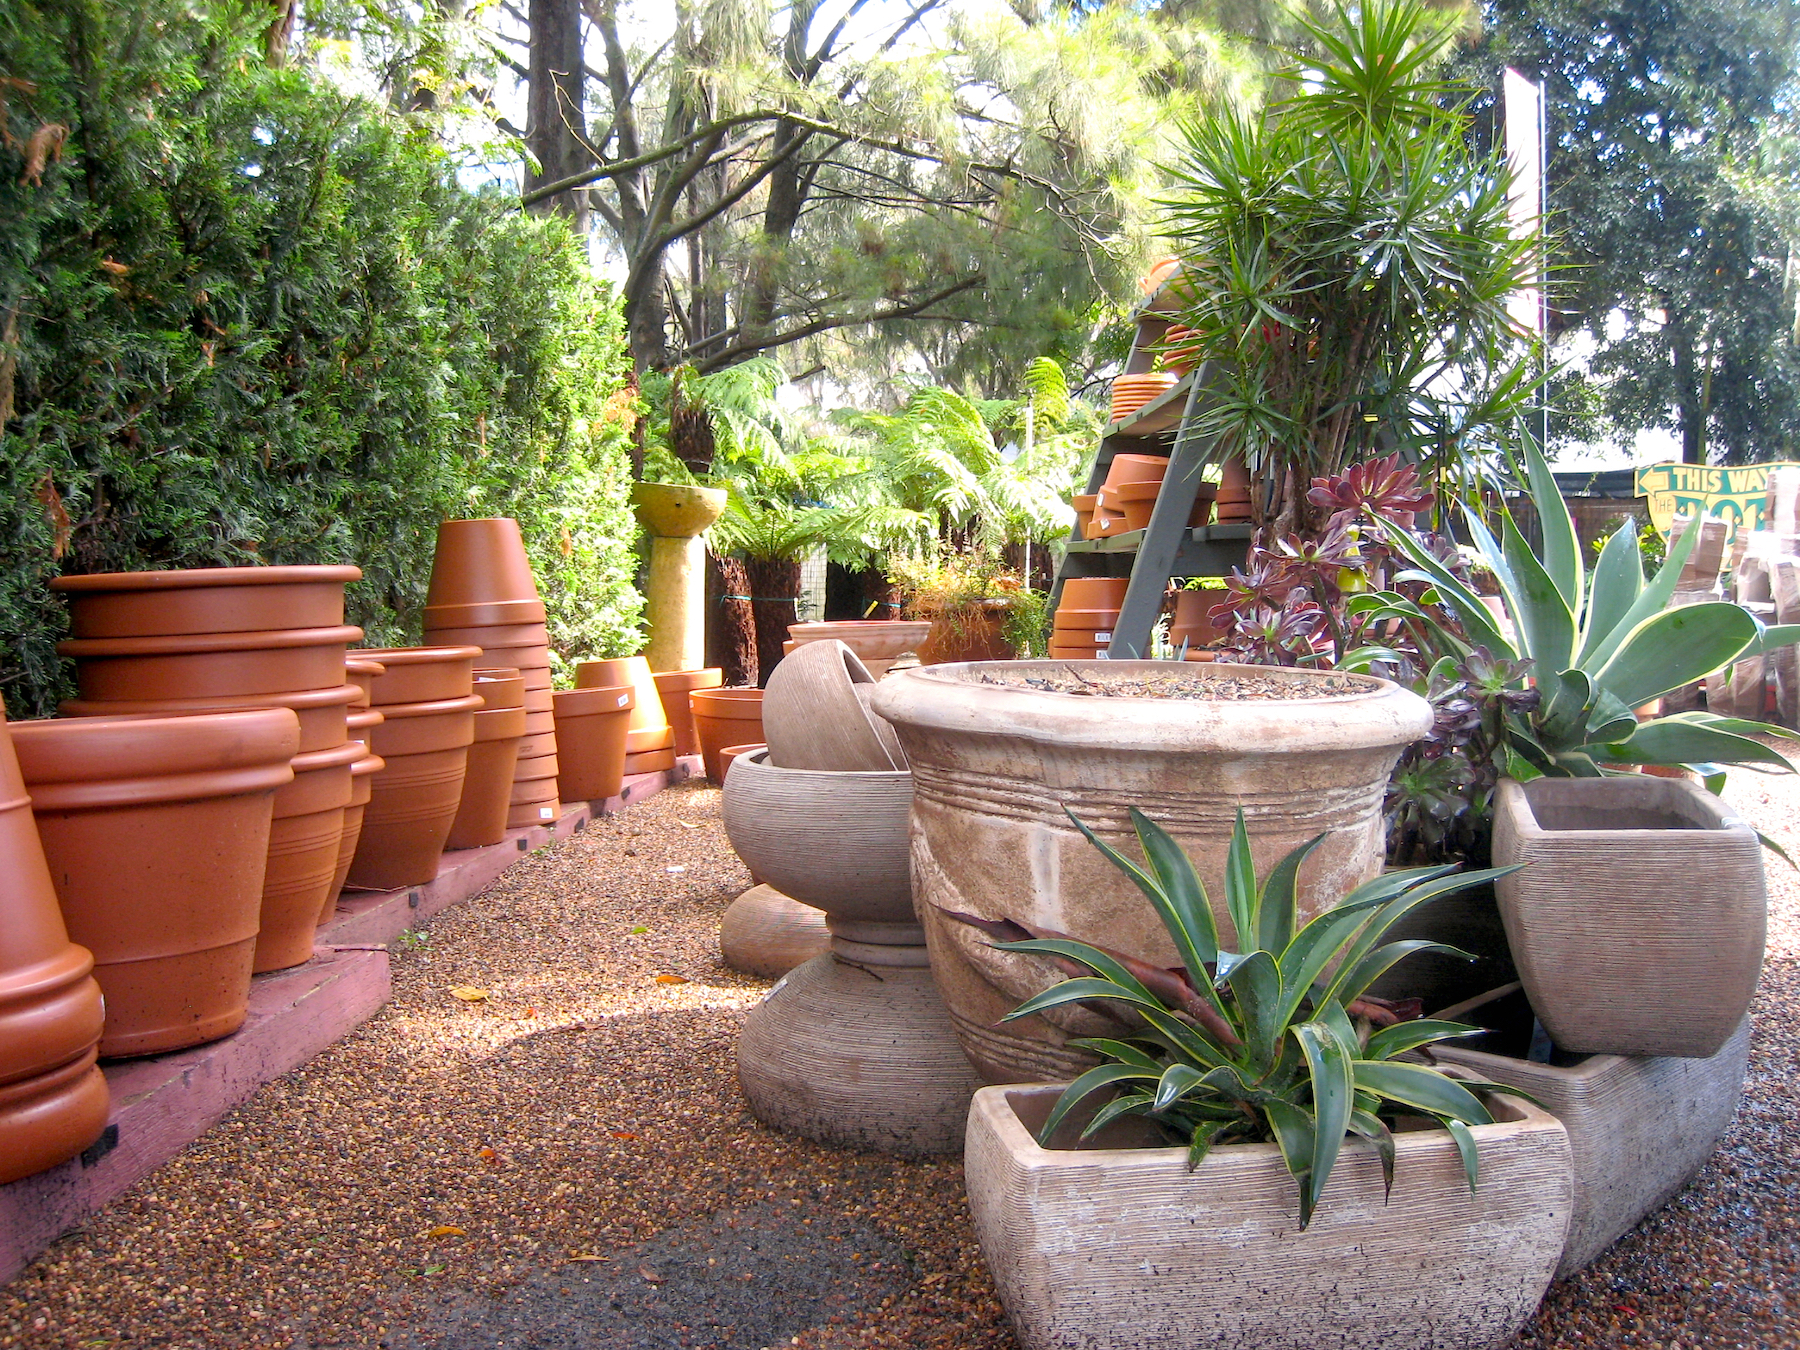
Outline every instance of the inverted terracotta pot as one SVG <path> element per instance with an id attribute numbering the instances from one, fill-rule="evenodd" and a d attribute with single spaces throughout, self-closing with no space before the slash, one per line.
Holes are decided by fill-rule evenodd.
<path id="1" fill-rule="evenodd" d="M 514 601 L 453 605 L 428 605 L 423 610 L 424 629 L 441 628 L 469 628 L 495 625 L 540 624 L 547 620 L 547 612 L 541 600 Z"/>
<path id="2" fill-rule="evenodd" d="M 556 754 L 556 742 L 554 730 L 544 732 L 528 733 L 521 737 L 518 751 L 520 758 L 529 758 Z M 532 714 L 526 714 L 528 724 Z M 548 718 L 554 714 L 546 714 Z"/>
<path id="3" fill-rule="evenodd" d="M 1096 610 L 1072 609 L 1064 605 L 1058 608 L 1053 614 L 1053 625 L 1055 629 L 1089 631 L 1109 630 L 1116 625 L 1119 614 L 1118 609 Z"/>
<path id="4" fill-rule="evenodd" d="M 628 754 L 624 758 L 623 772 L 626 776 L 668 771 L 674 769 L 676 758 L 673 746 L 665 749 Z"/>
<path id="5" fill-rule="evenodd" d="M 107 1086 L 94 1061 L 104 1019 L 101 990 L 94 979 L 92 953 L 70 942 L 3 715 L 0 711 L 0 1185 L 64 1162 L 87 1148 L 104 1131 L 110 1104 Z"/>
<path id="6" fill-rule="evenodd" d="M 358 657 L 379 662 L 384 670 L 372 683 L 371 695 L 374 706 L 423 702 L 463 697 L 470 694 L 474 667 L 483 654 L 481 648 L 465 645 L 445 645 L 394 649 L 358 649 Z"/>
<path id="7" fill-rule="evenodd" d="M 373 776 L 371 798 L 364 812 L 361 835 L 346 883 L 378 891 L 428 882 L 435 876 L 446 839 L 460 807 L 479 696 L 470 693 L 462 698 L 384 706 L 385 722 L 374 730 L 370 749 L 386 761 L 384 768 Z"/>
<path id="8" fill-rule="evenodd" d="M 434 625 L 424 630 L 425 642 L 435 645 L 470 645 L 479 647 L 483 650 L 540 648 L 547 649 L 549 640 L 544 623 L 523 623 L 525 624 L 451 627 Z"/>
<path id="9" fill-rule="evenodd" d="M 876 772 L 905 768 L 904 757 L 895 762 L 856 686 L 873 686 L 874 680 L 850 646 L 836 639 L 807 643 L 776 665 L 762 699 L 762 723 L 771 761 L 780 768 Z"/>
<path id="10" fill-rule="evenodd" d="M 762 689 L 695 689 L 690 697 L 707 778 L 717 785 L 723 781 L 720 753 L 725 746 L 765 743 L 761 719 Z"/>
<path id="11" fill-rule="evenodd" d="M 311 959 L 316 926 L 335 894 L 332 888 L 341 849 L 345 812 L 353 796 L 352 764 L 367 754 L 364 744 L 351 740 L 331 749 L 295 756 L 293 781 L 277 791 L 262 898 L 260 926 L 256 942 L 254 968 L 257 973 L 289 968 Z"/>
<path id="12" fill-rule="evenodd" d="M 518 709 L 522 714 L 525 710 L 524 699 L 525 690 L 522 677 L 516 668 L 477 667 L 473 672 L 472 691 L 483 697 L 482 709 L 490 711 L 505 708 Z"/>
<path id="13" fill-rule="evenodd" d="M 290 709 L 268 709 L 156 719 L 60 718 L 14 725 L 15 740 L 66 921 L 96 957 L 96 976 L 106 996 L 106 1030 L 99 1051 L 109 1056 L 159 1053 L 223 1037 L 243 1022 L 261 913 L 276 794 L 293 784 L 299 725 Z"/>
<path id="14" fill-rule="evenodd" d="M 563 801 L 600 801 L 619 795 L 626 767 L 629 724 L 636 696 L 632 686 L 620 686 L 559 691 L 554 694 L 558 775 L 558 798 Z"/>
<path id="15" fill-rule="evenodd" d="M 550 765 L 552 771 L 547 777 L 514 781 L 509 796 L 509 808 L 559 800 L 554 760 Z"/>
<path id="16" fill-rule="evenodd" d="M 72 631 L 77 639 L 264 631 L 301 627 L 328 628 L 344 624 L 344 585 L 363 576 L 356 566 L 278 566 L 270 567 L 212 568 L 68 576 L 52 579 L 50 588 L 69 597 Z"/>
<path id="17" fill-rule="evenodd" d="M 508 829 L 518 829 L 536 826 L 549 826 L 557 820 L 561 812 L 561 804 L 552 798 L 546 801 L 514 805 L 508 813 Z"/>
<path id="18" fill-rule="evenodd" d="M 291 692 L 336 687 L 344 684 L 344 649 L 362 636 L 361 628 L 345 626 L 236 633 L 64 640 L 56 646 L 59 654 L 75 659 L 81 698 L 89 700 L 151 700 Z"/>
<path id="19" fill-rule="evenodd" d="M 346 681 L 358 688 L 361 696 L 356 702 L 356 706 L 366 707 L 371 705 L 373 682 L 386 668 L 379 662 L 357 657 L 347 657 L 345 663 Z"/>
<path id="20" fill-rule="evenodd" d="M 517 521 L 509 517 L 445 521 L 440 524 L 426 604 L 429 609 L 480 604 L 532 602 L 540 599 Z"/>
<path id="21" fill-rule="evenodd" d="M 931 629 L 930 620 L 892 619 L 797 623 L 789 626 L 789 638 L 798 645 L 834 640 L 842 642 L 864 662 L 895 659 L 907 651 L 917 651 L 928 639 Z"/>
<path id="22" fill-rule="evenodd" d="M 653 672 L 653 678 L 666 716 L 675 734 L 675 748 L 677 755 L 686 756 L 699 754 L 698 734 L 694 722 L 689 696 L 692 690 L 700 688 L 714 688 L 722 686 L 723 672 L 719 667 L 681 671 Z"/>
<path id="23" fill-rule="evenodd" d="M 1117 612 L 1122 606 L 1130 579 L 1121 577 L 1071 577 L 1064 580 L 1058 608 L 1066 607 L 1072 610 L 1093 610 Z"/>
<path id="24" fill-rule="evenodd" d="M 575 667 L 575 688 L 580 689 L 631 685 L 635 696 L 631 722 L 632 731 L 660 731 L 670 725 L 646 657 L 634 657 L 583 662 Z M 662 745 L 644 744 L 631 748 L 635 750 L 661 749 Z M 695 690 L 696 697 L 708 691 Z"/>
<path id="25" fill-rule="evenodd" d="M 1090 537 L 1091 522 L 1098 503 L 1098 493 L 1076 494 L 1071 498 L 1071 505 L 1076 515 L 1078 527 L 1083 538 Z"/>
<path id="26" fill-rule="evenodd" d="M 639 730 L 627 730 L 626 752 L 630 754 L 643 754 L 667 750 L 673 753 L 675 740 L 672 726 L 657 729 Z"/>
<path id="27" fill-rule="evenodd" d="M 318 922 L 322 925 L 332 917 L 338 897 L 343 889 L 360 837 L 363 814 L 372 793 L 372 776 L 385 767 L 385 761 L 378 756 L 366 755 L 352 763 L 352 793 L 350 802 L 344 810 L 343 825 L 337 864 L 328 894 L 322 905 Z"/>
<path id="28" fill-rule="evenodd" d="M 1215 501 L 1216 518 L 1222 523 L 1243 522 L 1252 520 L 1251 479 L 1245 462 L 1241 456 L 1227 459 L 1221 464 L 1221 477 Z"/>
<path id="29" fill-rule="evenodd" d="M 550 690 L 552 686 L 551 672 L 548 666 L 535 667 L 525 663 L 521 657 L 498 652 L 496 656 L 506 656 L 509 661 L 519 666 L 527 694 Z"/>
<path id="30" fill-rule="evenodd" d="M 528 714 L 546 719 L 550 718 L 553 711 L 553 702 L 550 689 L 536 689 L 528 686 L 524 692 L 523 705 Z M 552 726 L 548 720 L 528 723 L 528 729 L 534 731 L 549 730 Z"/>
<path id="31" fill-rule="evenodd" d="M 300 729 L 300 751 L 305 752 L 330 748 L 345 741 L 348 709 L 363 693 L 354 683 L 331 688 L 288 693 L 157 700 L 67 700 L 59 705 L 59 714 L 70 717 L 166 717 L 208 712 L 236 711 L 266 707 L 287 707 L 296 713 Z"/>
<path id="32" fill-rule="evenodd" d="M 738 757 L 755 751 L 766 750 L 768 746 L 761 744 L 724 747 L 720 752 L 721 770 L 721 780 L 729 775 L 732 765 Z"/>
<path id="33" fill-rule="evenodd" d="M 459 808 L 444 846 L 450 850 L 480 847 L 500 842 L 505 833 L 514 773 L 526 716 L 521 706 L 499 706 L 480 709 L 474 714 L 475 738 L 469 749 L 468 762 Z M 477 681 L 476 690 L 486 699 L 492 685 L 519 685 L 516 679 L 508 681 Z"/>

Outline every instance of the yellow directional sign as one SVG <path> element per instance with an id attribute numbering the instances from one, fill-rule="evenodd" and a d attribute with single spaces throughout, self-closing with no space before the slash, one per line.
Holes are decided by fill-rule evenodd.
<path id="1" fill-rule="evenodd" d="M 1666 538 L 1675 515 L 1700 515 L 1720 518 L 1732 526 L 1728 542 L 1735 539 L 1738 528 L 1764 529 L 1764 512 L 1769 473 L 1777 467 L 1795 467 L 1787 461 L 1724 467 L 1669 462 L 1640 467 L 1635 472 L 1635 495 L 1646 498 L 1652 526 Z"/>

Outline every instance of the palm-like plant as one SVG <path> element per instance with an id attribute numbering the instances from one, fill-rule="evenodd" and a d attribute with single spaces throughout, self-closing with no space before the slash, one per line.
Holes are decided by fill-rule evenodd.
<path id="1" fill-rule="evenodd" d="M 1397 1057 L 1477 1029 L 1441 1020 L 1402 1020 L 1408 1010 L 1365 995 L 1370 984 L 1400 960 L 1419 951 L 1464 952 L 1424 940 L 1384 942 L 1390 928 L 1411 911 L 1443 895 L 1492 880 L 1513 868 L 1458 874 L 1454 865 L 1390 872 L 1366 883 L 1302 926 L 1297 920 L 1296 874 L 1319 838 L 1289 853 L 1258 883 L 1241 809 L 1228 852 L 1224 895 L 1238 950 L 1225 950 L 1205 887 L 1179 845 L 1143 812 L 1130 811 L 1146 866 L 1131 863 L 1070 812 L 1083 834 L 1136 884 L 1156 909 L 1183 963 L 1172 970 L 1057 933 L 995 943 L 1001 950 L 1045 956 L 1079 973 L 1024 1002 L 1007 1021 L 1078 1002 L 1117 1017 L 1120 1033 L 1072 1041 L 1106 1061 L 1079 1076 L 1063 1093 L 1038 1136 L 1046 1143 L 1073 1109 L 1096 1092 L 1112 1093 L 1083 1130 L 1083 1138 L 1122 1115 L 1146 1116 L 1188 1147 L 1191 1168 L 1219 1143 L 1274 1141 L 1299 1186 L 1301 1227 L 1309 1222 L 1348 1135 L 1377 1148 L 1391 1190 L 1395 1152 L 1391 1123 L 1398 1113 L 1435 1119 L 1455 1138 L 1472 1190 L 1478 1179 L 1478 1151 L 1469 1127 L 1494 1120 L 1477 1093 L 1515 1091 L 1491 1083 L 1457 1081 L 1427 1065 Z M 959 917 L 1001 937 L 1023 925 Z"/>

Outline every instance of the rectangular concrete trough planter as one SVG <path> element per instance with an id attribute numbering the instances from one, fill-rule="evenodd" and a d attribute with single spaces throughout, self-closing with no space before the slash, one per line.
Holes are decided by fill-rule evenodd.
<path id="1" fill-rule="evenodd" d="M 1516 983 L 1435 1015 L 1495 1029 L 1495 1035 L 1433 1046 L 1438 1061 L 1463 1067 L 1486 1079 L 1527 1091 L 1566 1126 L 1574 1176 L 1573 1209 L 1558 1278 L 1575 1274 L 1683 1188 L 1710 1157 L 1733 1116 L 1742 1092 L 1750 1039 L 1749 1020 L 1741 1022 L 1722 1050 L 1707 1059 L 1556 1054 L 1548 1064 L 1524 1059 L 1531 1035 L 1531 1011 Z"/>
<path id="2" fill-rule="evenodd" d="M 1062 1090 L 1060 1084 L 982 1088 L 971 1106 L 965 1152 L 967 1191 L 982 1249 L 1023 1350 L 1188 1350 L 1203 1346 L 1255 1347 L 1259 1350 L 1483 1350 L 1505 1340 L 1536 1308 L 1562 1252 L 1572 1192 L 1567 1133 L 1552 1116 L 1514 1098 L 1489 1099 L 1498 1123 L 1477 1127 L 1481 1184 L 1471 1197 L 1451 1136 L 1439 1130 L 1400 1133 L 1393 1194 L 1384 1204 L 1381 1168 L 1372 1147 L 1347 1142 L 1308 1230 L 1299 1230 L 1296 1185 L 1272 1143 L 1217 1148 L 1190 1174 L 1184 1148 L 1144 1146 L 1145 1122 L 1115 1121 L 1082 1148 L 1043 1149 L 1032 1137 Z"/>

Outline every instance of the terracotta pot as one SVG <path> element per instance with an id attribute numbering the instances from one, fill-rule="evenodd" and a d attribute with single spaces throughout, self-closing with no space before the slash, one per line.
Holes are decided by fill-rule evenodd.
<path id="1" fill-rule="evenodd" d="M 523 705 L 528 714 L 528 732 L 548 731 L 552 729 L 553 702 L 550 689 L 533 688 L 527 685 L 524 695 Z"/>
<path id="2" fill-rule="evenodd" d="M 941 618 L 936 622 L 932 635 L 917 653 L 921 664 L 926 666 L 947 663 L 1004 660 L 1011 659 L 1015 652 L 1004 638 L 1004 628 L 1009 602 L 1002 599 L 976 602 L 976 607 L 962 612 L 952 618 Z"/>
<path id="3" fill-rule="evenodd" d="M 690 697 L 707 778 L 716 785 L 723 781 L 720 754 L 725 746 L 765 743 L 761 719 L 762 689 L 720 689 L 693 690 Z"/>
<path id="4" fill-rule="evenodd" d="M 14 724 L 14 738 L 68 929 L 95 953 L 97 978 L 106 996 L 106 1029 L 99 1048 L 106 1056 L 161 1053 L 228 1035 L 244 1021 L 271 840 L 271 817 L 279 792 L 291 787 L 300 732 L 291 710 L 269 709 L 155 719 L 76 718 Z"/>
<path id="5" fill-rule="evenodd" d="M 68 700 L 59 705 L 59 713 L 68 717 L 163 717 L 285 706 L 295 712 L 300 726 L 300 751 L 305 752 L 330 748 L 345 741 L 348 707 L 361 698 L 362 691 L 356 684 L 344 684 L 339 687 L 280 694 L 260 694 L 188 699 L 95 701 L 89 700 Z"/>
<path id="6" fill-rule="evenodd" d="M 1136 482 L 1121 484 L 1112 489 L 1125 519 L 1125 527 L 1128 531 L 1148 528 L 1161 487 L 1161 481 L 1151 482 Z"/>
<path id="7" fill-rule="evenodd" d="M 301 627 L 335 627 L 343 625 L 345 584 L 363 576 L 355 566 L 282 566 L 191 569 L 57 577 L 49 587 L 69 597 L 72 633 L 77 639 L 264 631 Z"/>
<path id="8" fill-rule="evenodd" d="M 1110 421 L 1116 423 L 1124 420 L 1174 387 L 1179 377 L 1172 373 L 1159 374 L 1123 375 L 1115 377 L 1112 388 Z"/>
<path id="9" fill-rule="evenodd" d="M 62 1163 L 86 1149 L 103 1132 L 111 1105 L 107 1085 L 95 1063 L 104 1017 L 100 987 L 94 980 L 92 953 L 70 942 L 4 717 L 0 711 L 0 1185 Z"/>
<path id="10" fill-rule="evenodd" d="M 739 756 L 768 748 L 763 744 L 732 746 L 723 748 L 720 752 L 721 770 L 721 779 L 728 777 L 731 766 Z"/>
<path id="11" fill-rule="evenodd" d="M 519 668 L 528 695 L 535 692 L 550 691 L 552 684 L 549 667 L 534 667 L 526 663 L 522 657 L 497 651 L 490 659 L 505 657 L 509 663 Z"/>
<path id="12" fill-rule="evenodd" d="M 1136 805 L 1166 827 L 1193 859 L 1212 896 L 1223 934 L 1233 932 L 1223 904 L 1224 862 L 1237 807 L 1244 807 L 1260 875 L 1293 848 L 1323 833 L 1299 879 L 1300 907 L 1307 918 L 1380 871 L 1384 842 L 1382 804 L 1389 773 L 1402 748 L 1430 729 L 1432 713 L 1423 699 L 1385 680 L 1256 667 L 1098 660 L 1074 668 L 1097 679 L 1163 676 L 1208 681 L 1229 676 L 1290 681 L 1303 690 L 1347 682 L 1355 694 L 1259 700 L 1092 697 L 976 682 L 985 678 L 1065 673 L 1062 664 L 1025 662 L 924 668 L 890 674 L 875 690 L 874 709 L 895 724 L 919 782 L 914 807 L 913 875 L 919 910 L 931 946 L 933 968 L 971 1060 L 990 1082 L 1066 1078 L 1088 1067 L 1084 1056 L 1065 1048 L 1068 1030 L 1041 1018 L 995 1026 L 1014 1007 L 1046 985 L 1040 964 L 994 951 L 975 930 L 941 917 L 941 908 L 1049 927 L 1171 966 L 1177 958 L 1161 923 L 1136 888 L 1075 830 L 1064 811 L 1065 803 L 1110 844 L 1138 856 L 1126 809 Z"/>
<path id="13" fill-rule="evenodd" d="M 627 730 L 625 752 L 634 755 L 665 751 L 674 752 L 675 738 L 673 728 L 667 726 L 659 728 Z M 637 691 L 633 690 L 634 698 Z"/>
<path id="14" fill-rule="evenodd" d="M 1182 325 L 1170 324 L 1165 330 L 1159 347 L 1164 367 L 1180 376 L 1186 374 L 1198 364 L 1200 351 L 1192 330 Z"/>
<path id="15" fill-rule="evenodd" d="M 1226 600 L 1226 592 L 1221 588 L 1209 589 L 1186 589 L 1175 592 L 1174 610 L 1170 630 L 1170 641 L 1178 647 L 1184 639 L 1192 647 L 1209 646 L 1219 641 L 1225 632 L 1209 618 L 1209 611 Z"/>
<path id="16" fill-rule="evenodd" d="M 472 691 L 483 698 L 482 710 L 516 709 L 523 713 L 525 688 L 521 674 L 516 668 L 504 667 L 477 667 L 472 672 Z"/>
<path id="17" fill-rule="evenodd" d="M 929 621 L 903 620 L 865 620 L 801 623 L 791 624 L 788 630 L 790 638 L 796 645 L 833 640 L 842 642 L 863 661 L 882 660 L 891 661 L 907 651 L 916 651 L 927 640 L 931 627 Z"/>
<path id="18" fill-rule="evenodd" d="M 345 811 L 353 796 L 352 765 L 367 753 L 364 744 L 352 740 L 328 750 L 299 755 L 293 759 L 294 780 L 276 793 L 254 962 L 256 973 L 289 968 L 311 959 L 316 926 L 336 894 L 332 888 L 341 849 Z"/>
<path id="19" fill-rule="evenodd" d="M 620 795 L 625 774 L 627 733 L 636 696 L 633 686 L 624 685 L 554 692 L 558 772 L 557 795 L 563 801 L 603 801 Z"/>
<path id="20" fill-rule="evenodd" d="M 237 633 L 67 640 L 56 645 L 59 654 L 75 659 L 81 698 L 88 700 L 154 700 L 292 692 L 336 687 L 344 683 L 344 654 L 348 643 L 361 639 L 362 629 L 346 626 Z"/>
<path id="21" fill-rule="evenodd" d="M 372 683 L 371 698 L 375 706 L 416 703 L 464 697 L 471 692 L 474 666 L 482 656 L 482 649 L 464 644 L 393 649 L 360 649 L 358 655 L 380 663 L 384 670 Z"/>
<path id="22" fill-rule="evenodd" d="M 678 756 L 699 755 L 698 731 L 695 726 L 689 696 L 693 689 L 722 687 L 723 672 L 718 667 L 684 671 L 654 672 L 653 677 L 665 715 L 674 732 L 674 748 Z"/>
<path id="23" fill-rule="evenodd" d="M 1434 1044 L 1434 1057 L 1495 1082 L 1523 1089 L 1565 1126 L 1569 1136 L 1573 1177 L 1572 1213 L 1557 1276 L 1564 1279 L 1580 1271 L 1643 1219 L 1679 1193 L 1710 1158 L 1731 1121 L 1742 1094 L 1750 1041 L 1749 1020 L 1741 1024 L 1718 1054 L 1708 1058 L 1584 1056 L 1555 1051 L 1548 1063 L 1529 1060 L 1533 1015 L 1520 986 L 1514 983 L 1432 1015 L 1494 1029 L 1499 1033 Z"/>
<path id="24" fill-rule="evenodd" d="M 540 624 L 546 622 L 547 612 L 541 600 L 520 600 L 488 603 L 429 605 L 423 609 L 423 625 L 426 631 L 436 628 L 450 629 L 483 627 L 495 625 Z"/>
<path id="25" fill-rule="evenodd" d="M 1092 521 L 1098 502 L 1098 493 L 1074 494 L 1071 500 L 1071 505 L 1075 513 L 1078 531 L 1081 538 L 1090 538 Z"/>
<path id="26" fill-rule="evenodd" d="M 1122 577 L 1069 577 L 1064 580 L 1058 607 L 1068 607 L 1074 610 L 1096 610 L 1117 612 L 1122 606 L 1130 579 Z"/>
<path id="27" fill-rule="evenodd" d="M 623 769 L 625 776 L 630 776 L 671 771 L 675 766 L 675 752 L 672 746 L 665 749 L 632 753 L 625 755 Z"/>
<path id="28" fill-rule="evenodd" d="M 1044 1149 L 1033 1138 L 1062 1088 L 1052 1086 L 986 1088 L 976 1093 L 969 1112 L 965 1168 L 969 1205 L 984 1256 L 1022 1350 L 1131 1350 L 1208 1345 L 1310 1350 L 1326 1345 L 1392 1350 L 1480 1350 L 1503 1343 L 1536 1309 L 1558 1262 L 1572 1202 L 1568 1133 L 1553 1116 L 1513 1097 L 1487 1098 L 1497 1123 L 1471 1127 L 1480 1155 L 1481 1183 L 1471 1195 L 1454 1140 L 1443 1130 L 1397 1132 L 1391 1197 L 1374 1148 L 1345 1147 L 1307 1231 L 1297 1232 L 1297 1188 L 1274 1143 L 1216 1147 L 1192 1170 L 1184 1147 L 1145 1147 L 1155 1139 L 1145 1121 L 1113 1121 L 1081 1148 L 1070 1146 Z M 1395 1283 L 1390 1274 L 1403 1268 L 1418 1277 Z"/>
<path id="29" fill-rule="evenodd" d="M 384 706 L 385 722 L 374 729 L 370 749 L 384 759 L 385 767 L 372 778 L 372 796 L 364 812 L 361 836 L 347 879 L 349 884 L 382 891 L 433 880 L 450 829 L 459 810 L 479 697 L 471 693 L 459 699 Z"/>
<path id="30" fill-rule="evenodd" d="M 1110 649 L 1110 638 L 1105 642 L 1095 642 L 1091 644 L 1064 644 L 1053 641 L 1049 647 L 1049 655 L 1051 659 L 1062 660 L 1092 660 L 1103 659 L 1103 655 Z"/>
<path id="31" fill-rule="evenodd" d="M 507 625 L 464 626 L 433 625 L 424 630 L 425 641 L 432 645 L 471 645 L 486 651 L 503 649 L 510 650 L 548 649 L 547 627 L 542 623 L 522 623 Z"/>
<path id="32" fill-rule="evenodd" d="M 1117 489 L 1128 484 L 1147 483 L 1159 485 L 1166 474 L 1170 462 L 1167 457 L 1135 454 L 1118 454 L 1110 461 L 1104 487 Z"/>
<path id="33" fill-rule="evenodd" d="M 1124 517 L 1122 513 L 1101 507 L 1096 512 L 1089 538 L 1096 539 L 1111 537 L 1124 531 Z"/>
<path id="34" fill-rule="evenodd" d="M 859 686 L 872 688 L 875 681 L 853 651 L 840 640 L 808 642 L 777 665 L 768 682 L 762 703 L 762 724 L 772 763 L 782 768 L 861 772 L 883 772 L 906 767 L 903 758 L 896 762 L 859 693 Z"/>
<path id="35" fill-rule="evenodd" d="M 544 732 L 528 733 L 520 738 L 518 753 L 521 759 L 525 759 L 556 754 L 556 744 L 554 730 Z M 532 714 L 526 714 L 528 726 Z M 553 719 L 553 714 L 544 714 L 548 718 Z"/>
<path id="36" fill-rule="evenodd" d="M 1252 520 L 1251 481 L 1245 461 L 1240 457 L 1231 457 L 1221 463 L 1221 478 L 1216 495 L 1215 512 L 1217 520 L 1222 523 L 1243 522 Z"/>
<path id="37" fill-rule="evenodd" d="M 630 726 L 633 731 L 659 731 L 669 728 L 670 724 L 646 657 L 631 657 L 577 663 L 574 683 L 577 689 L 631 686 L 635 693 Z M 628 748 L 635 750 L 663 748 L 645 743 Z M 663 745 L 674 745 L 672 738 Z"/>
<path id="38" fill-rule="evenodd" d="M 360 690 L 360 698 L 355 701 L 355 706 L 366 707 L 372 705 L 372 691 L 374 680 L 384 673 L 385 667 L 379 662 L 357 657 L 348 657 L 345 662 L 345 679 Z"/>
<path id="39" fill-rule="evenodd" d="M 1503 778 L 1495 793 L 1493 854 L 1496 866 L 1529 865 L 1495 883 L 1500 910 L 1518 972 L 1537 1015 L 1557 1045 L 1574 1052 L 1707 1058 L 1719 1052 L 1744 1018 L 1762 966 L 1767 907 L 1760 840 L 1730 806 L 1691 782 L 1631 775 L 1594 779 L 1540 779 L 1524 785 Z"/>
<path id="40" fill-rule="evenodd" d="M 768 979 L 778 979 L 796 967 L 827 950 L 830 938 L 823 912 L 781 894 L 770 886 L 758 884 L 735 899 L 721 918 L 720 941 L 721 956 L 727 968 Z"/>
<path id="41" fill-rule="evenodd" d="M 426 604 L 431 611 L 446 607 L 541 601 L 517 521 L 509 518 L 481 519 L 445 521 L 440 524 Z M 512 619 L 499 622 L 532 622 L 527 620 Z"/>
<path id="42" fill-rule="evenodd" d="M 1106 631 L 1115 626 L 1119 613 L 1119 609 L 1091 610 L 1071 609 L 1065 606 L 1054 611 L 1053 624 L 1055 629 L 1070 631 Z"/>
<path id="43" fill-rule="evenodd" d="M 526 718 L 521 702 L 524 686 L 516 674 L 508 678 L 482 679 L 478 670 L 473 692 L 485 702 L 474 714 L 474 740 L 471 744 L 458 811 L 446 840 L 446 850 L 480 847 L 500 842 L 504 838 L 511 791 Z"/>
<path id="44" fill-rule="evenodd" d="M 514 806 L 509 812 L 508 821 L 508 829 L 518 829 L 536 826 L 549 826 L 560 816 L 560 804 L 553 799 L 547 802 L 536 802 Z"/>
<path id="45" fill-rule="evenodd" d="M 372 777 L 385 767 L 385 761 L 378 756 L 366 755 L 352 763 L 352 791 L 350 803 L 344 810 L 343 826 L 337 863 L 327 897 L 322 905 L 318 922 L 322 925 L 333 916 L 338 896 L 343 889 L 360 838 L 363 815 L 372 793 Z"/>

